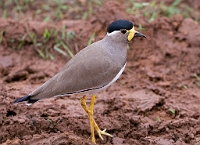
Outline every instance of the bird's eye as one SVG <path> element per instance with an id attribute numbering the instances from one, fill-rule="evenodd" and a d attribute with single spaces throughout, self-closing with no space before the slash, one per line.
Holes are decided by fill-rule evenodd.
<path id="1" fill-rule="evenodd" d="M 125 34 L 127 31 L 126 29 L 121 29 L 121 31 L 120 29 L 121 33 Z"/>

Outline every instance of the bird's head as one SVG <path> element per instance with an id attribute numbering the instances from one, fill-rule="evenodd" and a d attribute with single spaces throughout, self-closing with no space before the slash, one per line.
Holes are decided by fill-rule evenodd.
<path id="1" fill-rule="evenodd" d="M 117 20 L 113 22 L 108 26 L 107 31 L 107 35 L 117 41 L 123 41 L 127 42 L 128 40 L 128 42 L 132 40 L 133 38 L 138 37 L 142 37 L 146 38 L 147 37 L 143 34 L 139 32 L 134 29 L 133 23 L 127 20 Z"/>

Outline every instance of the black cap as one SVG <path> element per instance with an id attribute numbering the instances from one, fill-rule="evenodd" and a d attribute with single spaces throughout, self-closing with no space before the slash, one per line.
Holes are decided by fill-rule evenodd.
<path id="1" fill-rule="evenodd" d="M 128 30 L 132 29 L 133 25 L 133 23 L 127 20 L 117 20 L 113 22 L 108 26 L 107 31 L 109 33 L 110 33 L 117 30 L 124 29 Z"/>

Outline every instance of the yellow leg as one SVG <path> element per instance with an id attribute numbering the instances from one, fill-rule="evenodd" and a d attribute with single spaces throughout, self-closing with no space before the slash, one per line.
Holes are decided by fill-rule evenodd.
<path id="1" fill-rule="evenodd" d="M 82 96 L 84 97 L 81 99 L 81 105 L 87 114 L 88 114 L 90 122 L 90 126 L 92 139 L 92 142 L 96 144 L 94 132 L 94 127 L 93 118 L 93 108 L 92 107 L 94 107 L 94 104 L 93 106 L 91 102 L 91 104 L 90 109 L 92 108 L 92 110 L 90 110 L 89 110 L 86 104 L 86 96 Z"/>
<path id="2" fill-rule="evenodd" d="M 102 134 L 103 135 L 104 135 L 108 136 L 113 137 L 113 136 L 107 133 L 106 134 L 106 129 L 105 129 L 102 131 L 100 130 L 97 124 L 93 118 L 93 113 L 94 105 L 96 97 L 96 95 L 93 95 L 92 98 L 91 102 L 90 109 L 87 108 L 86 101 L 86 96 L 83 96 L 82 100 L 81 98 L 81 104 L 85 111 L 88 115 L 90 120 L 90 126 L 91 130 L 92 142 L 95 143 L 96 143 L 94 133 L 94 128 L 95 128 L 100 138 L 103 140 Z"/>

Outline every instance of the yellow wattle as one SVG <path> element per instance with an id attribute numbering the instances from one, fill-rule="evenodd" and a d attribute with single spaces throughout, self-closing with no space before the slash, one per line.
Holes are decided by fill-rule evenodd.
<path id="1" fill-rule="evenodd" d="M 128 41 L 131 41 L 132 40 L 134 36 L 136 31 L 135 31 L 134 27 L 130 30 L 128 30 L 129 34 L 128 35 Z"/>

